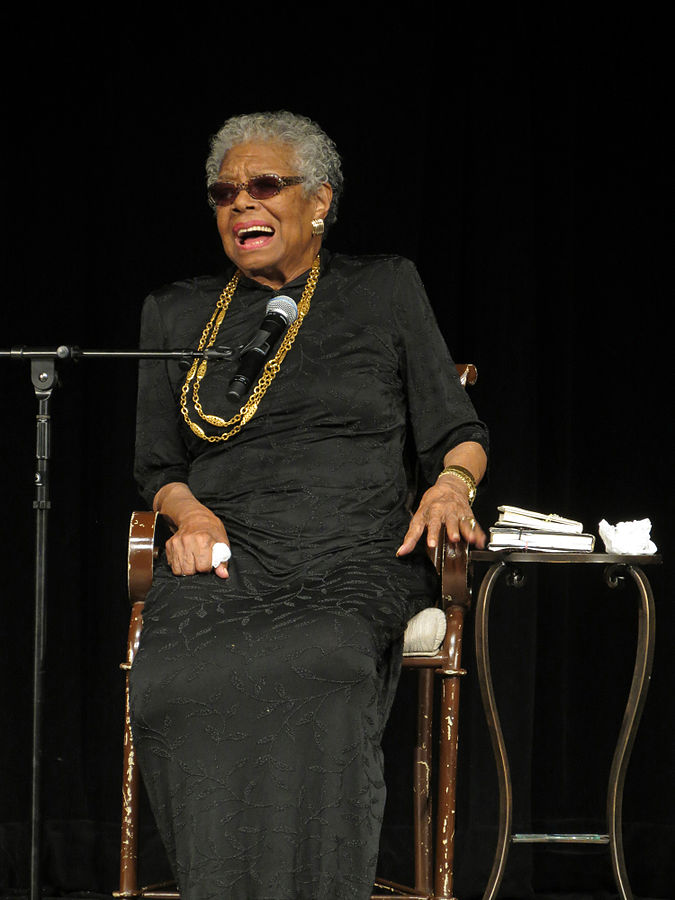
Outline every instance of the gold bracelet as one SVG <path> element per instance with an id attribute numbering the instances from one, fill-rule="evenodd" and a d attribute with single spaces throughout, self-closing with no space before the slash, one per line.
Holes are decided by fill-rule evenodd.
<path id="1" fill-rule="evenodd" d="M 439 475 L 439 478 L 444 475 L 452 475 L 460 479 L 467 486 L 469 493 L 468 499 L 471 506 L 475 498 L 477 489 L 476 483 L 471 473 L 466 468 L 459 466 L 448 466 L 443 469 Z"/>

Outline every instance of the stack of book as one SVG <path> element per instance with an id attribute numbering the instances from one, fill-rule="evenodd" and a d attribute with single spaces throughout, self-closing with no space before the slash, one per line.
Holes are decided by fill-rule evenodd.
<path id="1" fill-rule="evenodd" d="M 583 532 L 583 526 L 581 522 L 553 514 L 545 514 L 512 506 L 499 506 L 499 519 L 490 530 L 489 550 L 519 550 L 577 552 L 593 552 L 595 540 L 594 535 Z"/>

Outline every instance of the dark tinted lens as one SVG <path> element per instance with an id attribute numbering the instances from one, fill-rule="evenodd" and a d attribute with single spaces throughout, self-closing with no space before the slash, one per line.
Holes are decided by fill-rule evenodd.
<path id="1" fill-rule="evenodd" d="M 232 203 L 237 193 L 237 187 L 233 184 L 229 182 L 216 182 L 209 187 L 208 192 L 210 197 L 215 204 L 219 206 L 226 206 Z"/>
<path id="2" fill-rule="evenodd" d="M 282 179 L 277 176 L 269 175 L 263 175 L 252 178 L 249 182 L 248 193 L 255 199 L 267 199 L 273 197 L 281 191 L 283 184 Z"/>

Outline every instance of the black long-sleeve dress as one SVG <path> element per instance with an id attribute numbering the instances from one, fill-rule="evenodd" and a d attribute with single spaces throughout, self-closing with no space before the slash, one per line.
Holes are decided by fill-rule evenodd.
<path id="1" fill-rule="evenodd" d="M 380 742 L 400 670 L 400 642 L 407 620 L 433 597 L 436 577 L 422 550 L 400 560 L 394 555 L 407 529 L 405 440 L 411 433 L 424 476 L 433 483 L 448 450 L 466 439 L 486 444 L 486 431 L 460 384 L 413 264 L 395 256 L 357 258 L 321 252 L 321 275 L 305 322 L 253 418 L 228 442 L 209 443 L 191 433 L 178 410 L 184 371 L 177 363 L 147 362 L 140 366 L 136 476 L 148 503 L 163 484 L 180 480 L 226 523 L 232 551 L 227 581 L 208 574 L 177 578 L 161 563 L 145 606 L 142 642 L 131 671 L 132 726 L 143 777 L 184 900 L 343 900 L 369 897 L 374 876 L 385 793 Z M 146 348 L 195 347 L 230 275 L 179 282 L 147 298 L 143 314 L 142 343 Z M 241 348 L 257 329 L 274 292 L 242 276 L 218 335 L 218 347 Z M 234 413 L 223 393 L 237 367 L 235 358 L 210 364 L 200 392 L 203 409 L 227 419 Z M 307 275 L 277 291 L 299 301 Z"/>

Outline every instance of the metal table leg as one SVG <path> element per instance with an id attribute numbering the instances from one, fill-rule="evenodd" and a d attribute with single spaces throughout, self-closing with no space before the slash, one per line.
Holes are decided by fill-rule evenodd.
<path id="1" fill-rule="evenodd" d="M 607 800 L 607 819 L 612 866 L 616 883 L 623 900 L 633 900 L 625 864 L 622 837 L 622 805 L 625 777 L 637 730 L 644 706 L 649 685 L 653 660 L 655 633 L 655 611 L 653 594 L 648 580 L 640 568 L 632 566 L 611 566 L 605 573 L 605 578 L 610 587 L 616 587 L 624 571 L 630 574 L 638 589 L 640 603 L 638 619 L 638 631 L 636 657 L 631 685 L 622 723 L 610 771 Z"/>
<path id="2" fill-rule="evenodd" d="M 491 873 L 482 900 L 494 900 L 500 888 L 511 843 L 554 843 L 609 844 L 614 877 L 622 900 L 633 900 L 625 864 L 622 840 L 622 800 L 627 767 L 645 702 L 652 668 L 655 636 L 655 614 L 653 594 L 648 580 L 640 568 L 619 561 L 605 567 L 605 582 L 614 589 L 629 574 L 639 591 L 639 610 L 637 645 L 632 681 L 612 762 L 608 785 L 606 813 L 608 834 L 512 834 L 513 798 L 509 764 L 494 693 L 490 664 L 488 623 L 492 593 L 501 575 L 506 573 L 510 584 L 517 587 L 524 582 L 520 570 L 511 563 L 502 559 L 490 566 L 481 582 L 475 609 L 475 636 L 477 676 L 496 763 L 499 792 L 499 823 L 497 844 Z M 530 558 L 532 562 L 554 562 L 550 559 Z M 587 558 L 586 562 L 601 562 L 600 558 Z M 568 559 L 564 563 L 575 562 Z"/>

